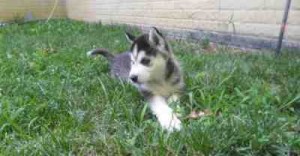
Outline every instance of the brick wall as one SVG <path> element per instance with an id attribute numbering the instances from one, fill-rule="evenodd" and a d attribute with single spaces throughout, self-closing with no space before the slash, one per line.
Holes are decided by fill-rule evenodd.
<path id="1" fill-rule="evenodd" d="M 100 21 L 104 23 L 123 23 L 136 25 L 155 26 L 159 27 L 186 30 L 201 30 L 226 33 L 232 33 L 242 35 L 256 36 L 274 39 L 278 36 L 286 0 L 150 0 L 85 0 L 84 2 L 81 0 L 67 0 L 68 16 L 73 19 L 95 22 Z M 288 23 L 289 23 L 286 35 L 286 40 L 298 42 L 300 41 L 300 0 L 293 0 L 292 3 Z"/>
<path id="2" fill-rule="evenodd" d="M 18 19 L 22 19 L 25 18 L 25 20 L 44 19 L 48 17 L 55 3 L 55 0 L 0 0 L 0 22 L 3 21 L 10 21 Z M 53 17 L 66 17 L 66 13 L 65 0 L 58 0 L 57 2 L 57 6 L 54 12 Z"/>
<path id="3" fill-rule="evenodd" d="M 240 46 L 246 46 L 249 44 L 255 44 L 259 45 L 249 47 L 260 47 L 261 43 L 267 43 L 265 47 L 270 48 L 276 46 L 276 39 L 278 35 L 285 5 L 285 0 L 58 0 L 58 5 L 54 13 L 54 17 L 68 17 L 72 19 L 93 22 L 100 22 L 110 24 L 127 24 L 144 27 L 155 26 L 162 29 L 169 30 L 174 30 L 175 33 L 187 38 L 201 39 L 207 37 L 216 42 L 223 42 Z M 56 0 L 0 0 L 0 22 L 10 20 L 17 16 L 27 16 L 31 14 L 35 18 L 47 18 Z M 287 29 L 284 42 L 293 45 L 290 47 L 300 47 L 300 0 L 292 0 Z M 172 32 L 167 33 L 172 35 Z"/>

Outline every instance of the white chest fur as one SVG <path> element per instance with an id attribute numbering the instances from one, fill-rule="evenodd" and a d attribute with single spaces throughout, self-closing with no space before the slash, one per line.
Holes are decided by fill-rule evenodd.
<path id="1" fill-rule="evenodd" d="M 152 94 L 161 96 L 168 97 L 177 92 L 178 92 L 179 87 L 176 85 L 174 85 L 164 82 L 160 83 L 155 83 L 145 84 L 141 85 L 141 88 L 146 90 L 151 91 Z"/>

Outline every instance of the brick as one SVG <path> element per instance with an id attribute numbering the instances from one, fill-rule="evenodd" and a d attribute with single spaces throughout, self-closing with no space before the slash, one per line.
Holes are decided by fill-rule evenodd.
<path id="1" fill-rule="evenodd" d="M 114 4 L 95 4 L 95 8 L 100 9 L 115 9 L 113 10 L 120 9 L 139 9 L 139 10 L 143 9 L 147 10 L 156 9 L 165 9 L 163 10 L 170 9 L 174 9 L 174 2 L 172 1 L 148 1 L 144 3 L 128 3 L 127 1 L 123 1 L 125 2 L 122 2 Z"/>
<path id="2" fill-rule="evenodd" d="M 3 20 L 12 20 L 17 16 L 24 17 L 31 13 L 33 17 L 33 19 L 39 19 L 48 17 L 53 7 L 54 1 L 50 0 L 46 0 L 42 1 L 38 0 L 29 0 L 25 1 L 19 0 L 10 1 L 8 0 L 4 0 L 0 2 L 0 3 L 4 3 L 6 5 L 0 5 L 0 19 Z M 53 15 L 53 17 L 62 17 L 66 16 L 65 5 L 65 3 L 61 0 L 60 0 Z"/>
<path id="3" fill-rule="evenodd" d="M 264 5 L 264 1 L 262 0 L 250 0 L 252 1 L 248 0 L 240 0 L 241 4 L 241 9 L 246 9 L 251 10 L 256 9 L 258 10 L 263 9 Z"/>
<path id="4" fill-rule="evenodd" d="M 88 21 L 89 22 L 97 22 L 100 20 L 104 23 L 128 23 L 136 25 L 149 25 L 169 28 L 181 30 L 197 30 L 232 33 L 262 37 L 277 38 L 283 14 L 283 10 L 285 5 L 285 0 L 231 0 L 188 0 L 184 1 L 180 0 L 155 0 L 151 1 L 147 0 L 103 0 L 99 1 L 93 0 L 59 0 L 59 4 L 55 10 L 54 17 L 63 17 L 67 16 L 72 19 Z M 18 14 L 24 16 L 30 12 L 35 18 L 47 18 L 54 4 L 53 0 L 0 0 L 0 20 L 8 20 L 13 18 Z M 288 22 L 288 27 L 286 35 L 286 39 L 300 41 L 299 35 L 300 17 L 300 0 L 293 0 L 291 6 Z M 229 39 L 226 37 L 221 40 Z M 211 37 L 215 37 L 213 34 Z"/>
<path id="5" fill-rule="evenodd" d="M 276 15 L 276 11 L 272 10 L 237 10 L 239 11 L 234 11 L 233 18 L 233 20 L 238 22 L 245 23 L 257 23 L 272 24 L 276 24 L 277 20 Z"/>
<path id="6" fill-rule="evenodd" d="M 220 9 L 240 9 L 241 7 L 241 3 L 239 1 L 233 0 L 220 0 Z"/>
<path id="7" fill-rule="evenodd" d="M 232 10 L 220 10 L 218 15 L 218 19 L 217 20 L 221 21 L 225 22 L 223 21 L 229 22 L 231 19 L 234 20 L 234 12 L 236 11 Z"/>
<path id="8" fill-rule="evenodd" d="M 292 0 L 291 5 L 291 9 L 294 10 L 300 10 L 300 1 L 298 0 Z"/>
<path id="9" fill-rule="evenodd" d="M 179 19 L 188 19 L 190 18 L 189 14 L 185 13 L 184 13 L 180 10 L 118 10 L 114 11 L 108 10 L 99 10 L 98 9 L 97 14 L 104 14 L 109 15 L 107 14 L 114 15 L 123 15 L 130 16 L 145 17 L 162 18 Z"/>
<path id="10" fill-rule="evenodd" d="M 101 16 L 100 18 L 105 17 L 103 18 L 109 19 L 114 22 L 121 21 L 127 23 L 143 24 L 147 25 L 158 26 L 170 27 L 181 28 L 192 28 L 192 24 L 193 24 L 191 20 L 181 20 L 171 19 L 155 18 L 143 17 L 125 16 L 115 16 L 99 15 Z"/>
<path id="11" fill-rule="evenodd" d="M 249 35 L 254 35 L 264 37 L 276 37 L 278 34 L 280 29 L 280 25 L 268 24 L 257 24 L 249 23 L 251 24 L 245 23 L 246 24 L 241 23 L 239 26 L 239 30 L 238 33 Z"/>
<path id="12" fill-rule="evenodd" d="M 286 29 L 286 31 L 285 36 L 287 40 L 294 40 L 299 42 L 300 40 L 300 27 L 299 25 L 295 26 L 297 25 L 288 25 Z"/>
<path id="13" fill-rule="evenodd" d="M 181 10 L 152 10 L 148 12 L 146 10 L 146 13 L 145 11 L 143 15 L 149 17 L 153 17 L 153 18 L 155 17 L 162 18 L 179 19 L 191 19 L 189 15 L 190 14 L 188 14 Z"/>
<path id="14" fill-rule="evenodd" d="M 267 9 L 282 10 L 282 12 L 285 8 L 286 4 L 286 0 L 265 0 L 265 5 L 264 9 Z M 300 10 L 300 1 L 298 0 L 292 0 L 291 3 L 291 10 Z"/>
<path id="15" fill-rule="evenodd" d="M 264 8 L 267 9 L 282 10 L 284 9 L 286 0 L 265 0 Z"/>
<path id="16" fill-rule="evenodd" d="M 289 24 L 299 25 L 298 26 L 300 25 L 300 9 L 299 11 L 293 10 L 292 10 L 289 12 L 288 23 Z M 300 30 L 300 29 L 298 30 L 299 32 Z"/>
<path id="17" fill-rule="evenodd" d="M 195 20 L 218 20 L 219 15 L 219 11 L 217 10 L 197 10 L 195 11 L 190 11 L 189 13 L 189 17 Z"/>
<path id="18" fill-rule="evenodd" d="M 290 10 L 288 18 L 288 24 L 299 25 L 300 25 L 300 11 L 296 10 Z M 276 23 L 279 24 L 283 23 L 282 22 L 282 20 L 284 12 L 282 11 L 276 11 L 276 15 L 277 19 Z"/>
<path id="19" fill-rule="evenodd" d="M 204 21 L 194 20 L 193 23 L 193 28 L 196 29 L 204 30 L 219 31 L 227 32 L 229 28 L 229 24 L 228 23 L 213 21 Z"/>
<path id="20" fill-rule="evenodd" d="M 218 9 L 219 7 L 219 1 L 217 0 L 184 0 L 186 1 L 179 0 L 175 0 L 174 5 L 176 10 L 177 9 L 184 9 L 182 10 L 189 9 Z"/>
<path id="21" fill-rule="evenodd" d="M 79 20 L 83 20 L 84 16 L 86 16 L 86 11 L 84 10 L 88 10 L 87 4 L 83 1 L 75 0 L 68 0 L 66 4 L 67 15 L 69 18 Z"/>
<path id="22" fill-rule="evenodd" d="M 264 1 L 262 0 L 250 0 L 252 1 L 246 0 L 238 0 L 240 1 L 232 0 L 220 0 L 220 9 L 236 9 L 234 10 L 239 9 L 243 10 L 245 9 L 249 10 L 254 9 L 262 9 L 264 5 Z"/>
<path id="23" fill-rule="evenodd" d="M 294 10 L 290 10 L 288 18 L 288 24 L 299 25 L 300 25 L 300 11 Z M 281 24 L 282 22 L 282 20 L 284 13 L 283 11 L 276 11 L 276 17 L 277 21 L 276 22 L 277 24 Z"/>

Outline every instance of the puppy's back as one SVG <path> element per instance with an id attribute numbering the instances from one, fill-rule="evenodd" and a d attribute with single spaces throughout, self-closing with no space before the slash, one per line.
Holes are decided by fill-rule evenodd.
<path id="1" fill-rule="evenodd" d="M 112 61 L 111 64 L 111 74 L 116 77 L 120 78 L 124 80 L 128 80 L 130 70 L 131 66 L 130 52 L 128 51 L 117 55 L 116 54 Z"/>

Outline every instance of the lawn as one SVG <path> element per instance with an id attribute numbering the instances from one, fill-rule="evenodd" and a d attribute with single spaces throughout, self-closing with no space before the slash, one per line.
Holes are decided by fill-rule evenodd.
<path id="1" fill-rule="evenodd" d="M 200 45 L 179 41 L 171 41 L 173 49 L 183 68 L 187 86 L 185 94 L 181 98 L 181 105 L 172 105 L 180 115 L 184 127 L 182 131 L 169 134 L 163 131 L 136 89 L 129 84 L 110 78 L 108 63 L 104 58 L 88 58 L 85 52 L 95 47 L 104 47 L 116 53 L 129 49 L 129 45 L 124 35 L 125 26 L 118 26 L 111 27 L 98 24 L 89 24 L 65 20 L 55 20 L 48 23 L 36 22 L 8 25 L 0 29 L 0 155 L 280 155 L 299 154 L 300 150 L 300 51 L 291 51 L 285 50 L 281 56 L 275 57 L 273 53 L 267 52 L 235 52 L 230 48 L 224 46 L 220 47 L 214 52 L 209 52 L 202 50 Z M 187 118 L 190 112 L 209 110 L 211 114 L 194 119 Z M 140 34 L 136 29 L 133 33 Z"/>

